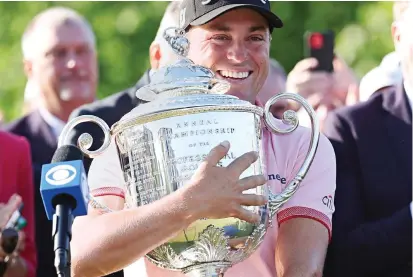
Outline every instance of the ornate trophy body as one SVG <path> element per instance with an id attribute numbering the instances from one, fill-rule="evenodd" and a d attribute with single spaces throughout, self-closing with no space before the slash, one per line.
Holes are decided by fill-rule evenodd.
<path id="1" fill-rule="evenodd" d="M 104 130 L 105 138 L 103 145 L 97 151 L 89 151 L 92 140 L 90 134 L 82 134 L 78 140 L 78 145 L 85 154 L 92 158 L 103 152 L 113 139 L 116 145 L 126 187 L 126 207 L 142 206 L 157 200 L 175 191 L 185 185 L 204 158 L 214 146 L 227 139 L 231 145 L 229 152 L 221 161 L 221 166 L 226 166 L 236 158 L 249 151 L 259 151 L 259 159 L 244 172 L 240 178 L 263 173 L 264 157 L 261 148 L 261 140 L 263 123 L 273 132 L 283 135 L 294 131 L 299 124 L 294 112 L 286 111 L 283 121 L 291 126 L 286 129 L 279 129 L 270 114 L 269 109 L 272 104 L 280 99 L 290 99 L 300 102 L 310 115 L 312 122 L 312 137 L 306 159 L 295 177 L 279 195 L 273 195 L 266 185 L 246 192 L 269 196 L 268 205 L 248 208 L 261 216 L 261 221 L 255 225 L 235 218 L 213 219 L 204 219 L 194 222 L 175 237 L 146 255 L 149 260 L 163 268 L 180 271 L 188 276 L 199 277 L 223 276 L 226 270 L 232 265 L 240 262 L 249 257 L 260 245 L 275 213 L 291 198 L 309 169 L 317 148 L 319 137 L 318 124 L 313 110 L 302 98 L 294 94 L 279 94 L 269 100 L 264 109 L 225 93 L 230 87 L 226 81 L 214 78 L 213 72 L 206 68 L 196 65 L 190 60 L 184 58 L 171 66 L 159 69 L 152 77 L 152 83 L 137 91 L 137 97 L 150 101 L 135 108 L 109 129 L 105 122 L 97 117 L 85 115 L 74 119 L 65 126 L 59 141 L 60 145 L 64 143 L 70 130 L 80 123 L 90 121 L 97 123 Z M 182 30 L 172 28 L 165 30 L 165 38 L 178 54 L 186 56 L 189 44 Z M 101 206 L 92 196 L 91 203 Z"/>

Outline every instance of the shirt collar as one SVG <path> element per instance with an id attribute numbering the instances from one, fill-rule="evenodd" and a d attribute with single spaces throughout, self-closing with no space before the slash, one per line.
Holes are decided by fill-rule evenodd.
<path id="1" fill-rule="evenodd" d="M 409 85 L 407 81 L 404 81 L 403 83 L 406 94 L 411 108 L 413 109 L 413 88 Z"/>
<path id="2" fill-rule="evenodd" d="M 60 135 L 66 123 L 49 112 L 46 108 L 42 107 L 40 107 L 39 110 L 41 116 L 46 122 L 52 130 L 52 131 L 56 138 L 57 140 Z"/>

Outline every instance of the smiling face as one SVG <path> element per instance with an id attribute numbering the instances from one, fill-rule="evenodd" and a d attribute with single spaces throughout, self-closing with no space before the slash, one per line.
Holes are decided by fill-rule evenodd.
<path id="1" fill-rule="evenodd" d="M 254 104 L 256 96 L 265 82 L 268 73 L 269 63 L 270 35 L 267 20 L 257 12 L 248 8 L 239 8 L 230 11 L 220 16 L 204 25 L 200 26 L 191 27 L 187 36 L 191 44 L 188 57 L 197 64 L 207 67 L 214 71 L 218 78 L 224 79 L 232 84 L 230 90 L 227 94 L 231 94 Z"/>
<path id="2" fill-rule="evenodd" d="M 42 24 L 39 24 L 33 32 L 33 41 L 39 37 L 43 38 L 37 45 L 30 58 L 25 60 L 26 73 L 31 80 L 38 85 L 43 95 L 45 104 L 49 111 L 59 114 L 63 109 L 67 115 L 74 109 L 83 104 L 92 102 L 95 97 L 98 76 L 97 63 L 97 58 L 94 44 L 90 34 L 83 22 L 72 20 L 61 21 L 57 20 Z"/>

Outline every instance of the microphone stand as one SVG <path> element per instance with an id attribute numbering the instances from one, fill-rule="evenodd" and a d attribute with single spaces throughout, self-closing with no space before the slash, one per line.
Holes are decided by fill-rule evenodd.
<path id="1" fill-rule="evenodd" d="M 56 212 L 53 217 L 53 235 L 54 243 L 55 259 L 54 263 L 57 273 L 58 277 L 70 277 L 70 250 L 71 228 L 73 221 L 72 208 L 71 210 L 70 205 L 58 204 L 56 207 Z"/>

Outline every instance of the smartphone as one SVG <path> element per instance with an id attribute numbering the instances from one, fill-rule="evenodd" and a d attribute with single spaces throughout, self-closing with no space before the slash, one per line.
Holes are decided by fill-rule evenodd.
<path id="1" fill-rule="evenodd" d="M 19 207 L 16 211 L 15 210 L 6 224 L 5 228 L 11 228 L 16 229 L 19 231 L 26 227 L 27 223 L 26 219 L 21 215 L 22 210 L 24 206 L 24 205 L 22 202 Z"/>
<path id="2" fill-rule="evenodd" d="M 318 71 L 333 72 L 334 46 L 335 36 L 334 32 L 330 30 L 327 30 L 322 32 L 306 32 L 304 36 L 304 53 L 305 57 L 312 57 L 317 59 L 319 65 L 312 71 Z"/>

